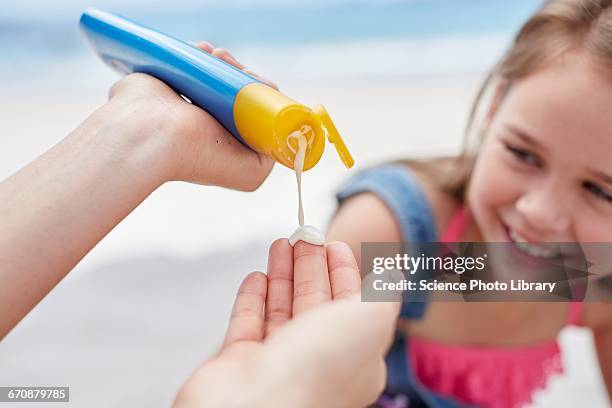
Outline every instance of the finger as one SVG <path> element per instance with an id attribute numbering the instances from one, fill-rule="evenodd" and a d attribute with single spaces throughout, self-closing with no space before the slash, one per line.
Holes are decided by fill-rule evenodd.
<path id="1" fill-rule="evenodd" d="M 209 42 L 205 41 L 202 41 L 195 43 L 195 46 L 203 51 L 204 51 L 210 54 L 214 49 L 216 47 Z"/>
<path id="2" fill-rule="evenodd" d="M 242 70 L 248 74 L 254 77 L 269 86 L 277 90 L 279 89 L 277 85 L 273 82 L 261 76 L 247 68 L 243 68 Z"/>
<path id="3" fill-rule="evenodd" d="M 277 85 L 273 82 L 261 76 L 247 68 L 234 57 L 227 49 L 221 48 L 216 48 L 211 44 L 207 42 L 202 42 L 195 45 L 207 52 L 220 59 L 242 70 L 246 73 L 254 77 L 260 81 L 273 88 L 277 90 L 279 89 Z M 199 44 L 202 44 L 204 48 L 201 48 Z"/>
<path id="4" fill-rule="evenodd" d="M 271 246 L 269 252 L 267 276 L 268 284 L 267 298 L 265 308 L 265 332 L 266 336 L 291 318 L 292 314 L 293 286 L 293 250 L 287 239 L 278 239 Z"/>
<path id="5" fill-rule="evenodd" d="M 299 241 L 295 244 L 293 253 L 294 267 L 293 315 L 296 316 L 323 303 L 331 301 L 331 292 L 327 264 L 325 247 L 310 244 L 303 241 Z"/>
<path id="6" fill-rule="evenodd" d="M 361 286 L 361 280 L 358 267 L 354 256 L 351 249 L 346 243 L 340 242 L 333 242 L 326 245 L 327 259 L 332 296 L 334 300 L 342 299 L 359 293 Z"/>
<path id="7" fill-rule="evenodd" d="M 264 331 L 263 309 L 266 297 L 267 287 L 267 282 L 265 274 L 258 272 L 253 272 L 244 279 L 238 291 L 232 311 L 229 324 L 223 346 L 224 348 L 238 341 L 263 341 Z"/>
<path id="8" fill-rule="evenodd" d="M 236 60 L 233 56 L 227 49 L 221 48 L 216 48 L 212 50 L 212 55 L 240 69 L 242 69 L 245 67 L 240 62 Z"/>

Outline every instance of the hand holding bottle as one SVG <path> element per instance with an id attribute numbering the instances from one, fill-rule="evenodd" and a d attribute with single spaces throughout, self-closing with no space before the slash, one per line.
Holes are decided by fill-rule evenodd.
<path id="1" fill-rule="evenodd" d="M 143 134 L 154 134 L 158 140 L 156 144 L 159 148 L 154 151 L 159 154 L 156 162 L 162 167 L 166 181 L 177 180 L 224 187 L 247 191 L 253 191 L 265 180 L 273 165 L 271 158 L 256 152 L 244 146 L 239 142 L 207 112 L 189 103 L 163 82 L 145 74 L 130 74 L 119 81 L 111 88 L 108 106 L 103 107 L 112 119 L 125 127 L 136 128 Z M 214 47 L 206 42 L 200 42 L 197 47 L 240 69 L 245 69 L 228 51 Z M 271 86 L 276 87 L 273 83 L 247 70 L 245 71 Z"/>
<path id="2" fill-rule="evenodd" d="M 265 179 L 272 168 L 273 160 L 242 145 L 205 111 L 189 103 L 164 83 L 148 75 L 134 74 L 119 81 L 111 90 L 109 100 L 55 146 L 12 176 L 0 183 L 0 213 L 2 217 L 2 233 L 0 237 L 0 257 L 3 261 L 0 273 L 0 340 L 88 253 L 88 252 L 151 193 L 166 181 L 179 180 L 243 190 L 255 190 Z M 229 59 L 228 54 L 217 52 L 222 58 Z M 32 256 L 32 248 L 37 248 L 36 256 Z"/>

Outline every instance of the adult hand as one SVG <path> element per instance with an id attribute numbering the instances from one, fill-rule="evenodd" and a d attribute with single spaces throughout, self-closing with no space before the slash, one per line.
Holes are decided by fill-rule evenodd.
<path id="1" fill-rule="evenodd" d="M 245 147 L 237 141 L 205 111 L 189 103 L 161 81 L 143 74 L 133 74 L 119 81 L 111 90 L 109 102 L 102 106 L 59 143 L 9 178 L 0 183 L 0 283 L 0 340 L 100 241 L 100 240 L 159 186 L 170 180 L 180 180 L 221 186 L 241 190 L 254 190 L 262 183 L 272 169 L 272 160 Z M 203 49 L 235 65 L 230 55 L 222 50 L 209 50 L 207 45 L 199 45 Z"/>
<path id="2" fill-rule="evenodd" d="M 299 241 L 293 249 L 285 239 L 275 241 L 270 248 L 267 275 L 255 272 L 245 278 L 238 292 L 224 343 L 218 354 L 195 371 L 181 389 L 174 404 L 175 408 L 198 407 L 241 407 L 276 406 L 309 407 L 320 406 L 349 407 L 364 406 L 374 402 L 384 387 L 386 376 L 384 357 L 392 339 L 393 330 L 399 310 L 399 303 L 362 303 L 359 298 L 360 278 L 356 262 L 350 249 L 346 244 L 337 242 L 323 246 L 315 246 Z"/>
<path id="3" fill-rule="evenodd" d="M 167 180 L 178 180 L 210 185 L 215 185 L 245 191 L 255 190 L 267 177 L 273 167 L 273 160 L 244 146 L 239 142 L 207 112 L 188 102 L 163 82 L 151 76 L 143 74 L 131 74 L 120 80 L 111 88 L 109 98 L 109 110 L 130 112 L 125 126 L 135 127 L 142 132 L 155 133 L 158 138 L 158 145 L 163 145 L 157 163 L 164 166 L 164 175 Z M 225 49 L 215 48 L 209 43 L 201 42 L 194 46 L 244 71 L 276 89 L 275 84 L 247 69 Z"/>

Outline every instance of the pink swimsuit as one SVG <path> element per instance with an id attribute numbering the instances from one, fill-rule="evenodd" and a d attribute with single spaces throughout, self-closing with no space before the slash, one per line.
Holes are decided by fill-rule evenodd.
<path id="1" fill-rule="evenodd" d="M 442 344 L 414 336 L 406 336 L 398 332 L 386 358 L 388 374 L 385 392 L 377 402 L 379 407 L 405 408 L 410 407 L 454 408 L 472 406 L 503 408 L 519 407 L 531 402 L 534 392 L 546 387 L 549 375 L 563 372 L 559 347 L 556 340 L 522 347 L 490 347 Z M 453 217 L 441 239 L 437 237 L 435 216 L 418 180 L 407 166 L 395 163 L 364 170 L 351 179 L 336 195 L 339 203 L 352 196 L 366 192 L 372 193 L 382 200 L 392 212 L 400 230 L 403 242 L 458 242 L 469 223 L 469 213 L 466 207 L 461 207 Z M 404 299 L 400 317 L 415 320 L 421 319 L 427 310 L 427 301 Z M 571 302 L 566 324 L 578 325 L 581 317 L 582 302 Z"/>
<path id="2" fill-rule="evenodd" d="M 485 407 L 508 408 L 520 407 L 531 402 L 534 391 L 545 388 L 549 375 L 563 372 L 559 346 L 556 340 L 527 346 L 515 347 L 482 347 L 444 344 L 410 336 L 409 340 L 408 361 L 419 382 L 431 390 L 441 395 L 451 396 L 461 402 Z M 469 214 L 465 207 L 461 207 L 454 216 L 442 238 L 442 242 L 457 242 L 468 224 Z M 582 308 L 582 302 L 571 302 L 569 307 L 566 325 L 579 325 Z"/>

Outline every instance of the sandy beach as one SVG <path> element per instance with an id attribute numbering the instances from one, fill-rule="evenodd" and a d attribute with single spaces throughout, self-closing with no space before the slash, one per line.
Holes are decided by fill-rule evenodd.
<path id="1" fill-rule="evenodd" d="M 165 184 L 112 231 L 38 307 L 29 315 L 0 343 L 0 385 L 47 385 L 70 386 L 70 406 L 81 407 L 135 406 L 162 407 L 170 405 L 176 391 L 191 370 L 215 351 L 222 338 L 234 294 L 242 277 L 253 270 L 265 270 L 267 247 L 273 239 L 289 235 L 297 224 L 297 200 L 294 173 L 278 165 L 258 192 L 248 194 L 183 183 Z M 347 172 L 329 145 L 320 164 L 303 176 L 306 223 L 325 227 L 335 208 L 333 191 L 357 170 L 392 159 L 456 153 L 460 148 L 467 112 L 484 72 L 380 77 L 365 76 L 292 79 L 280 69 L 263 72 L 278 82 L 283 92 L 306 104 L 323 103 L 335 120 L 357 162 L 356 168 Z M 117 76 L 91 59 L 57 67 L 56 81 L 9 86 L 0 97 L 0 179 L 4 179 L 56 143 L 105 100 L 107 89 Z M 588 332 L 569 328 L 561 336 L 568 376 L 551 379 L 549 390 L 537 396 L 535 406 L 608 406 Z"/>

